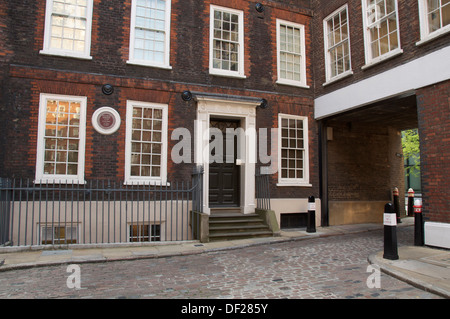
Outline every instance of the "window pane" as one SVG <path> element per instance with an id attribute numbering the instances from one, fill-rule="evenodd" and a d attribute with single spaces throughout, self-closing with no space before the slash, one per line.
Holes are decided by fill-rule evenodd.
<path id="1" fill-rule="evenodd" d="M 327 59 L 328 61 L 330 73 L 327 77 L 332 78 L 346 71 L 350 70 L 350 61 L 348 32 L 347 15 L 347 9 L 345 8 L 333 16 L 326 22 L 329 31 L 327 47 L 328 51 Z"/>
<path id="2" fill-rule="evenodd" d="M 53 8 L 51 20 L 50 41 L 49 41 L 51 49 L 60 49 L 68 51 L 80 52 L 84 52 L 86 37 L 87 11 L 87 1 L 81 1 L 77 2 L 66 0 L 55 1 L 53 3 Z"/>
<path id="3" fill-rule="evenodd" d="M 163 114 L 162 109 L 150 107 L 133 107 L 131 134 L 132 143 L 131 144 L 131 176 L 150 177 L 160 177 L 161 154 L 162 144 L 162 120 Z"/>
<path id="4" fill-rule="evenodd" d="M 43 175 L 56 175 L 69 176 L 78 175 L 78 164 L 79 158 L 78 153 L 80 142 L 80 117 L 81 105 L 79 102 L 64 100 L 47 99 L 45 107 L 47 111 L 45 117 L 46 127 L 43 138 L 44 152 Z"/>
<path id="5" fill-rule="evenodd" d="M 300 44 L 302 40 L 300 37 L 300 29 L 295 27 L 291 27 L 286 25 L 280 25 L 280 78 L 289 80 L 300 81 L 301 79 L 301 72 L 298 67 L 300 64 L 301 58 L 301 53 Z M 295 61 L 297 63 L 292 63 Z"/>
<path id="6" fill-rule="evenodd" d="M 368 1 L 367 12 L 369 32 L 371 46 L 370 51 L 372 59 L 382 55 L 389 53 L 389 52 L 398 48 L 398 33 L 396 4 L 396 0 L 378 0 L 376 1 Z"/>
<path id="7" fill-rule="evenodd" d="M 446 0 L 448 1 L 443 1 L 443 3 L 446 2 L 446 4 L 442 9 L 442 27 L 446 26 L 450 24 L 450 0 Z"/>
<path id="8" fill-rule="evenodd" d="M 165 44 L 166 32 L 165 28 L 166 24 L 166 6 L 165 1 L 161 0 L 156 1 L 137 1 L 136 5 L 136 9 L 134 37 L 134 59 L 139 60 L 144 60 L 150 62 L 156 62 L 162 65 L 165 61 Z"/>
<path id="9" fill-rule="evenodd" d="M 238 62 L 239 58 L 239 49 L 240 45 L 239 40 L 239 15 L 227 12 L 223 12 L 216 9 L 214 12 L 214 30 L 212 30 L 214 39 L 213 40 L 213 45 L 214 49 L 213 54 L 213 68 L 215 68 L 230 71 L 239 71 L 239 66 Z"/>
<path id="10" fill-rule="evenodd" d="M 303 179 L 303 167 L 304 163 L 303 159 L 304 149 L 304 139 L 303 120 L 294 118 L 282 118 L 280 123 L 281 127 L 282 136 L 286 136 L 289 138 L 282 138 L 281 153 L 281 178 L 292 179 Z"/>

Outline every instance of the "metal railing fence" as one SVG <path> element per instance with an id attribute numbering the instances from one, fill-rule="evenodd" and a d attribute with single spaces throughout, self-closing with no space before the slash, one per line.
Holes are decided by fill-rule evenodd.
<path id="1" fill-rule="evenodd" d="M 0 178 L 0 246 L 66 245 L 71 244 L 94 244 L 157 241 L 174 241 L 195 240 L 199 222 L 198 213 L 202 213 L 202 180 L 203 171 L 201 167 L 194 170 L 191 181 L 170 183 L 170 186 L 156 185 L 125 185 L 122 181 L 100 180 L 91 180 L 84 184 L 51 183 L 39 184 L 27 179 L 8 179 Z"/>
<path id="2" fill-rule="evenodd" d="M 271 210 L 270 195 L 270 183 L 269 176 L 271 175 L 265 174 L 256 174 L 255 179 L 255 185 L 256 195 L 255 193 L 256 201 L 256 208 L 258 209 L 267 210 Z"/>

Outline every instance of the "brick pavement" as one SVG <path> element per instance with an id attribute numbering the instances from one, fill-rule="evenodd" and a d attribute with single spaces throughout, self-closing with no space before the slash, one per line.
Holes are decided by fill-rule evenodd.
<path id="1" fill-rule="evenodd" d="M 256 246 L 239 249 L 213 252 L 197 255 L 102 263 L 80 264 L 81 289 L 67 289 L 66 281 L 70 273 L 66 272 L 67 265 L 54 266 L 17 270 L 0 273 L 0 299 L 13 298 L 238 298 L 289 298 L 324 298 L 328 299 L 399 298 L 409 299 L 414 298 L 426 299 L 439 297 L 416 288 L 382 273 L 379 288 L 368 289 L 366 282 L 369 275 L 367 258 L 369 254 L 383 249 L 383 234 L 381 230 L 362 233 Z M 399 245 L 411 245 L 413 238 L 413 227 L 398 228 Z"/>

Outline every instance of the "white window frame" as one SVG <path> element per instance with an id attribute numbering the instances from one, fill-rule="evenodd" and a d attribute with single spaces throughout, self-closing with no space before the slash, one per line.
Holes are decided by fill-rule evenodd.
<path id="1" fill-rule="evenodd" d="M 244 15 L 243 11 L 214 5 L 210 5 L 210 29 L 209 60 L 209 72 L 210 74 L 228 77 L 246 78 L 245 74 L 244 57 Z M 238 29 L 239 34 L 238 41 L 239 45 L 238 54 L 239 54 L 238 61 L 238 71 L 225 70 L 216 68 L 213 67 L 214 47 L 214 14 L 215 10 L 226 12 L 232 14 L 238 15 L 239 31 Z"/>
<path id="2" fill-rule="evenodd" d="M 128 226 L 128 242 L 158 242 L 162 241 L 163 235 L 163 228 L 161 224 L 160 223 L 156 223 L 149 221 L 151 222 L 143 222 L 129 223 Z M 142 227 L 147 227 L 149 232 L 148 236 L 146 236 L 140 232 L 143 230 L 139 228 Z M 138 233 L 133 236 L 131 227 L 132 228 L 133 226 L 137 226 L 137 229 Z M 156 227 L 154 228 L 159 227 L 159 235 L 155 235 L 153 226 Z M 133 239 L 137 239 L 138 240 L 133 240 Z"/>
<path id="3" fill-rule="evenodd" d="M 90 56 L 91 44 L 92 21 L 93 5 L 93 0 L 87 0 L 86 19 L 85 42 L 84 52 L 80 53 L 72 50 L 56 49 L 50 47 L 51 42 L 52 26 L 51 26 L 53 10 L 53 0 L 46 0 L 46 9 L 45 20 L 44 35 L 43 48 L 40 52 L 40 54 L 47 55 L 55 55 L 74 58 L 91 60 L 93 58 Z"/>
<path id="4" fill-rule="evenodd" d="M 377 57 L 373 58 L 372 55 L 371 43 L 370 28 L 367 13 L 368 9 L 367 4 L 367 0 L 362 0 L 363 27 L 364 31 L 365 51 L 365 58 L 366 64 L 361 69 L 365 69 L 391 58 L 403 53 L 403 51 L 401 48 L 400 29 L 399 18 L 399 13 L 398 0 L 394 0 L 395 2 L 395 10 L 397 29 L 397 34 L 398 48 L 397 48 Z"/>
<path id="5" fill-rule="evenodd" d="M 131 185 L 168 185 L 167 180 L 167 159 L 168 137 L 168 105 L 166 104 L 155 103 L 127 100 L 126 123 L 126 134 L 125 157 L 125 180 L 124 184 Z M 161 148 L 160 177 L 153 177 L 131 176 L 131 154 L 132 122 L 133 108 L 134 106 L 138 107 L 158 109 L 162 109 L 162 131 L 161 138 L 162 146 Z"/>
<path id="6" fill-rule="evenodd" d="M 312 186 L 309 181 L 310 174 L 309 171 L 309 138 L 308 117 L 286 114 L 278 113 L 278 143 L 279 147 L 278 154 L 278 181 L 277 186 L 289 186 L 310 187 Z M 299 120 L 303 121 L 303 146 L 304 150 L 303 165 L 303 178 L 282 178 L 282 119 L 292 119 Z"/>
<path id="7" fill-rule="evenodd" d="M 326 85 L 343 78 L 353 74 L 352 67 L 351 54 L 350 31 L 349 25 L 350 26 L 348 10 L 348 4 L 346 4 L 341 7 L 332 13 L 323 20 L 324 36 L 325 65 L 326 81 L 323 85 Z M 350 69 L 343 72 L 335 76 L 332 76 L 330 47 L 329 46 L 328 35 L 330 32 L 328 25 L 328 22 L 336 16 L 341 14 L 346 9 L 347 21 L 347 36 L 348 34 L 347 43 L 349 55 L 349 61 Z"/>
<path id="8" fill-rule="evenodd" d="M 277 49 L 277 79 L 276 83 L 281 84 L 288 85 L 305 88 L 310 88 L 307 84 L 306 71 L 306 59 L 305 36 L 305 26 L 301 24 L 291 22 L 285 20 L 277 19 L 276 22 Z M 300 30 L 300 35 L 301 39 L 300 46 L 300 55 L 301 59 L 300 70 L 300 81 L 290 80 L 292 79 L 286 79 L 281 77 L 281 52 L 280 29 L 281 25 L 296 28 Z"/>
<path id="9" fill-rule="evenodd" d="M 428 11 L 428 7 L 427 0 L 419 0 L 419 10 L 420 28 L 421 40 L 416 43 L 416 45 L 421 45 L 444 35 L 450 33 L 450 24 L 443 27 L 435 31 L 431 32 L 429 30 Z"/>
<path id="10" fill-rule="evenodd" d="M 35 183 L 65 183 L 84 184 L 85 154 L 86 119 L 87 97 L 79 96 L 60 95 L 41 93 L 40 98 L 38 128 L 37 146 L 36 169 Z M 45 134 L 47 110 L 47 100 L 55 100 L 70 101 L 80 103 L 80 114 L 78 155 L 77 175 L 44 174 L 45 142 Z"/>
<path id="11" fill-rule="evenodd" d="M 80 228 L 78 223 L 64 223 L 60 224 L 54 224 L 56 225 L 48 224 L 38 224 L 39 230 L 38 234 L 39 238 L 38 241 L 39 245 L 46 245 L 75 244 L 79 243 L 80 233 Z M 66 236 L 63 238 L 55 238 L 54 233 L 57 228 L 66 228 L 65 232 Z M 70 227 L 72 235 L 67 236 L 67 231 Z M 51 241 L 51 243 L 45 243 L 42 241 Z M 68 243 L 69 240 L 75 241 L 71 243 Z M 46 238 L 50 237 L 50 239 Z M 72 236 L 75 235 L 75 237 Z"/>
<path id="12" fill-rule="evenodd" d="M 171 14 L 171 0 L 165 0 L 165 19 L 164 36 L 165 40 L 164 49 L 164 61 L 161 63 L 154 61 L 144 60 L 135 58 L 135 48 L 136 14 L 137 0 L 132 0 L 131 16 L 130 21 L 130 29 L 129 52 L 129 59 L 126 63 L 131 64 L 159 68 L 168 69 L 172 69 L 170 62 L 170 52 Z"/>

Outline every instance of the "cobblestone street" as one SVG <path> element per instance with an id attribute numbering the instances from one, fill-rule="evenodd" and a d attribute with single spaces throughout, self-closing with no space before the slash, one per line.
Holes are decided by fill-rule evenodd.
<path id="1" fill-rule="evenodd" d="M 331 298 L 335 299 L 364 298 L 403 298 L 408 299 L 417 298 L 426 299 L 439 297 L 421 290 L 387 275 L 381 274 L 380 288 L 368 288 L 367 281 L 372 272 L 368 272 L 367 258 L 369 254 L 383 249 L 383 230 L 377 230 L 362 233 L 256 246 L 239 249 L 213 252 L 198 255 L 102 263 L 80 264 L 81 289 L 67 288 L 68 271 L 65 265 L 0 272 L 0 299 L 19 298 L 249 298 Z M 413 227 L 398 228 L 399 245 L 413 245 Z"/>

